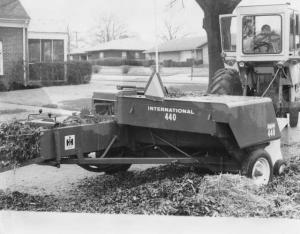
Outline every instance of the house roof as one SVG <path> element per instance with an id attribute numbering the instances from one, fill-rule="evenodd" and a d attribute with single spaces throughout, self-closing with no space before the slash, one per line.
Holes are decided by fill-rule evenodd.
<path id="1" fill-rule="evenodd" d="M 124 38 L 126 39 L 122 39 L 110 41 L 91 48 L 89 48 L 85 51 L 89 52 L 96 51 L 115 50 L 124 50 L 129 51 L 127 50 L 138 51 L 144 51 L 150 48 L 151 48 L 152 45 L 147 42 L 140 40 L 142 39 L 136 38 Z"/>
<path id="2" fill-rule="evenodd" d="M 30 18 L 26 11 L 22 5 L 18 0 L 1 0 L 0 3 L 0 18 L 9 19 L 16 19 L 29 20 Z"/>
<path id="3" fill-rule="evenodd" d="M 201 47 L 207 44 L 207 37 L 205 36 L 201 37 L 197 37 L 185 38 L 177 39 L 169 41 L 163 43 L 158 45 L 158 51 L 161 52 L 183 51 L 189 50 L 193 50 Z M 144 53 L 153 53 L 156 51 L 155 47 L 148 50 Z"/>

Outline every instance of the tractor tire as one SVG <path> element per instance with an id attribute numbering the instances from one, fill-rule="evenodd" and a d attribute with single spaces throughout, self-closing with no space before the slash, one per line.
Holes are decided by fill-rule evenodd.
<path id="1" fill-rule="evenodd" d="M 249 153 L 248 157 L 242 162 L 242 171 L 241 169 L 242 175 L 248 176 L 246 177 L 251 178 L 256 185 L 265 185 L 272 181 L 273 175 L 273 167 L 271 158 L 269 154 L 263 149 L 256 149 Z"/>
<path id="2" fill-rule="evenodd" d="M 291 128 L 297 127 L 298 123 L 299 114 L 299 110 L 297 109 L 290 109 L 289 122 L 290 127 L 293 127 Z"/>
<path id="3" fill-rule="evenodd" d="M 273 172 L 275 176 L 279 176 L 283 174 L 286 167 L 286 163 L 282 160 L 277 160 L 275 163 L 273 170 Z"/>
<path id="4" fill-rule="evenodd" d="M 238 96 L 243 94 L 242 84 L 240 80 L 239 74 L 236 70 L 232 69 L 222 68 L 224 69 L 219 69 L 215 74 L 211 81 L 210 85 L 209 85 L 207 93 L 209 94 L 230 95 L 234 95 Z"/>

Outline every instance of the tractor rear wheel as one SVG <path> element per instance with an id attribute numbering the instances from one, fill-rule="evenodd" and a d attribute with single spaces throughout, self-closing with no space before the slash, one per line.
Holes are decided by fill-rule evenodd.
<path id="1" fill-rule="evenodd" d="M 232 69 L 224 68 L 217 71 L 212 79 L 208 88 L 208 93 L 210 94 L 231 95 L 242 95 L 243 93 L 242 84 L 240 80 L 239 74 L 236 70 Z"/>
<path id="2" fill-rule="evenodd" d="M 272 181 L 273 175 L 273 167 L 270 155 L 263 149 L 257 149 L 250 152 L 250 153 L 246 159 L 242 162 L 242 174 L 245 175 L 253 180 L 256 185 L 265 185 Z"/>
<path id="3" fill-rule="evenodd" d="M 298 109 L 290 109 L 289 121 L 290 127 L 297 127 L 299 115 L 299 113 Z"/>

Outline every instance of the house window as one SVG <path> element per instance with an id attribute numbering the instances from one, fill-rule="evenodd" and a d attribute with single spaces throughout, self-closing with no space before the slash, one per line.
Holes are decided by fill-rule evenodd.
<path id="1" fill-rule="evenodd" d="M 3 50 L 2 41 L 0 41 L 0 75 L 3 75 L 4 74 L 3 67 Z"/>
<path id="2" fill-rule="evenodd" d="M 33 39 L 29 39 L 29 60 L 31 63 L 38 62 L 53 62 L 64 61 L 64 40 L 47 40 Z"/>
<path id="3" fill-rule="evenodd" d="M 104 58 L 104 52 L 100 52 L 99 55 L 100 60 L 101 59 Z"/>
<path id="4" fill-rule="evenodd" d="M 136 59 L 140 59 L 140 53 L 139 52 L 135 52 L 135 57 Z"/>
<path id="5" fill-rule="evenodd" d="M 64 41 L 62 40 L 53 40 L 53 61 L 64 61 Z"/>
<path id="6" fill-rule="evenodd" d="M 42 61 L 44 62 L 48 62 L 52 61 L 52 41 L 50 40 L 42 40 Z"/>
<path id="7" fill-rule="evenodd" d="M 126 58 L 127 56 L 127 55 L 126 51 L 122 51 L 122 58 Z"/>
<path id="8" fill-rule="evenodd" d="M 41 56 L 40 51 L 40 40 L 29 40 L 29 61 L 32 62 L 40 62 L 41 59 L 40 54 Z"/>

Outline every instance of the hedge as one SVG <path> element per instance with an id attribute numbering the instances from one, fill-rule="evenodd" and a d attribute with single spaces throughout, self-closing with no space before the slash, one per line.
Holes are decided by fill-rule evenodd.
<path id="1" fill-rule="evenodd" d="M 92 67 L 90 63 L 86 62 L 75 62 L 71 62 L 49 63 L 36 63 L 30 65 L 30 81 L 41 81 L 41 85 L 52 85 L 60 83 L 65 84 L 77 84 L 88 83 L 90 80 L 92 72 Z M 65 81 L 65 67 L 67 70 L 67 78 Z"/>
<path id="2" fill-rule="evenodd" d="M 199 65 L 203 64 L 203 60 L 199 60 L 187 59 L 186 61 L 176 62 L 178 61 L 168 60 L 164 60 L 163 62 L 163 66 L 166 67 L 190 67 L 194 65 Z"/>
<path id="3" fill-rule="evenodd" d="M 79 61 L 63 62 L 34 63 L 29 65 L 29 81 L 30 85 L 26 87 L 24 85 L 23 60 L 18 62 L 15 62 L 13 67 L 8 73 L 6 78 L 0 78 L 0 91 L 14 90 L 21 89 L 30 88 L 34 88 L 40 86 L 62 85 L 69 84 L 84 84 L 89 82 L 91 78 L 92 70 L 92 65 L 88 62 Z M 66 77 L 67 79 L 65 81 L 65 67 L 67 70 Z"/>
<path id="4" fill-rule="evenodd" d="M 154 60 L 140 60 L 132 59 L 114 58 L 102 58 L 104 59 L 93 60 L 89 62 L 93 65 L 106 66 L 121 66 L 125 65 L 132 66 L 142 66 L 149 67 L 155 63 Z"/>
<path id="5" fill-rule="evenodd" d="M 92 71 L 92 65 L 88 62 L 76 62 L 72 61 L 67 63 L 67 83 L 70 84 L 85 84 L 90 82 Z"/>

